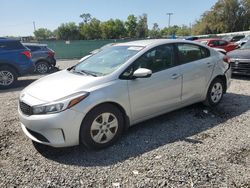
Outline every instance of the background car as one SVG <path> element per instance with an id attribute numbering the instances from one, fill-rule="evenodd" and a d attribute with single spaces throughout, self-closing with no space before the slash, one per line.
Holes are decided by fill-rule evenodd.
<path id="1" fill-rule="evenodd" d="M 245 38 L 243 38 L 235 43 L 238 44 L 236 45 L 242 46 L 247 42 L 250 40 L 250 35 L 246 36 Z"/>
<path id="2" fill-rule="evenodd" d="M 210 47 L 215 48 L 219 48 L 223 49 L 227 52 L 231 51 L 239 47 L 238 46 L 238 45 L 234 43 L 230 42 L 227 41 L 222 39 L 216 38 L 210 38 L 208 39 L 202 39 L 196 40 L 194 41 L 199 42 Z"/>
<path id="3" fill-rule="evenodd" d="M 240 48 L 236 50 L 232 51 L 228 53 L 227 54 L 230 59 L 230 61 L 232 65 L 232 72 L 233 74 L 250 75 L 250 40 Z"/>
<path id="4" fill-rule="evenodd" d="M 80 63 L 68 69 L 46 76 L 30 85 L 21 92 L 18 110 L 22 129 L 27 136 L 36 142 L 56 147 L 63 147 L 77 145 L 81 142 L 85 147 L 99 149 L 112 145 L 128 127 L 135 124 L 151 118 L 197 102 L 202 102 L 211 107 L 217 105 L 222 100 L 223 96 L 230 84 L 231 70 L 226 58 L 220 53 L 212 49 L 190 41 L 161 39 L 157 40 L 143 40 L 117 44 L 108 47 L 94 54 Z"/>
<path id="5" fill-rule="evenodd" d="M 15 85 L 16 82 L 18 77 L 29 73 L 33 73 L 34 71 L 34 66 L 32 61 L 31 60 L 31 55 L 30 50 L 23 46 L 19 40 L 9 39 L 2 38 L 1 40 L 0 38 L 0 89 L 4 89 L 9 88 Z"/>
<path id="6" fill-rule="evenodd" d="M 32 57 L 32 61 L 34 62 L 36 68 L 35 69 L 37 73 L 43 74 L 47 73 L 56 65 L 55 52 L 49 48 L 48 48 L 46 44 L 27 43 L 26 43 L 23 43 L 24 46 L 31 50 Z"/>
<path id="7" fill-rule="evenodd" d="M 236 42 L 240 40 L 246 36 L 244 35 L 237 35 L 233 36 L 226 36 L 221 39 L 228 41 L 229 42 Z"/>

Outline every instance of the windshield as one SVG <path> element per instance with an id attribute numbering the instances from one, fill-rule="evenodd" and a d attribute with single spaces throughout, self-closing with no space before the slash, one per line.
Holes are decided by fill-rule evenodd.
<path id="1" fill-rule="evenodd" d="M 200 40 L 202 41 L 196 41 L 204 45 L 207 45 L 208 43 L 208 41 L 204 40 Z"/>
<path id="2" fill-rule="evenodd" d="M 241 49 L 250 49 L 250 40 L 242 46 Z"/>
<path id="3" fill-rule="evenodd" d="M 115 71 L 116 70 L 129 59 L 140 51 L 144 47 L 128 46 L 111 46 L 105 48 L 97 53 L 84 60 L 74 67 L 73 72 L 91 74 L 96 76 L 100 76 L 109 74 Z"/>

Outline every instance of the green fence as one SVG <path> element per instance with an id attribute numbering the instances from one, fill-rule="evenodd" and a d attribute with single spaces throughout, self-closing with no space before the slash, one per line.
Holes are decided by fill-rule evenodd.
<path id="1" fill-rule="evenodd" d="M 113 43 L 122 42 L 126 42 L 129 40 L 80 40 L 76 41 L 42 41 L 41 43 L 47 44 L 49 48 L 53 49 L 54 50 L 56 54 L 56 58 L 61 59 L 67 59 L 80 58 L 86 55 L 90 52 L 101 47 L 106 44 Z"/>

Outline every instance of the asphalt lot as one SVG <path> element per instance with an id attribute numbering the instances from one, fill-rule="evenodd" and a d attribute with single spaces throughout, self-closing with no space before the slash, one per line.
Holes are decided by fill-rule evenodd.
<path id="1" fill-rule="evenodd" d="M 250 188 L 250 78 L 244 77 L 236 77 L 232 79 L 232 84 L 220 105 L 213 109 L 206 108 L 201 104 L 197 104 L 169 113 L 139 124 L 130 128 L 117 144 L 111 147 L 100 151 L 86 151 L 78 146 L 64 149 L 56 149 L 34 145 L 23 133 L 20 126 L 17 113 L 17 106 L 19 93 L 26 86 L 42 76 L 38 75 L 31 75 L 20 79 L 17 87 L 9 90 L 0 91 L 0 187 L 130 187 L 238 187 Z M 58 61 L 59 68 L 63 69 L 76 64 L 77 60 L 70 61 Z"/>

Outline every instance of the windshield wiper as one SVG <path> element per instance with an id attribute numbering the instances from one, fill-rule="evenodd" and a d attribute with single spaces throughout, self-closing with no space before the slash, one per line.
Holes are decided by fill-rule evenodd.
<path id="1" fill-rule="evenodd" d="M 96 77 L 97 77 L 99 76 L 104 74 L 100 73 L 84 70 L 78 70 L 72 69 L 74 73 L 76 73 L 86 75 L 90 75 Z"/>

